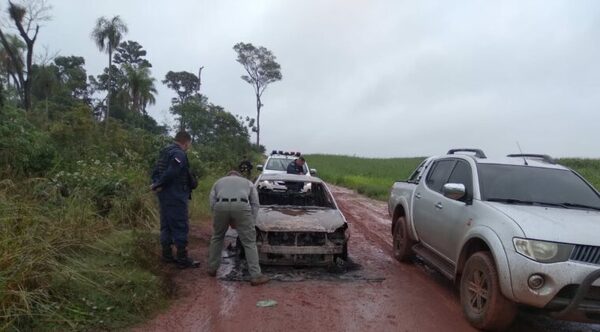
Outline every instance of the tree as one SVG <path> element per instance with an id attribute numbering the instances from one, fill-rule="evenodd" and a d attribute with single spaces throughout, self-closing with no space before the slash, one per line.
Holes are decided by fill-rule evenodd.
<path id="1" fill-rule="evenodd" d="M 0 70 L 7 86 L 11 86 L 11 78 L 16 89 L 20 89 L 20 82 L 17 76 L 17 72 L 23 69 L 18 67 L 23 65 L 23 52 L 26 48 L 26 45 L 15 35 L 11 34 L 7 34 L 6 37 L 8 44 L 8 48 L 1 44 L 0 45 Z M 10 55 L 11 53 L 21 60 L 15 62 Z"/>
<path id="2" fill-rule="evenodd" d="M 128 32 L 128 29 L 125 23 L 121 20 L 119 16 L 116 16 L 109 20 L 105 17 L 101 17 L 97 20 L 96 25 L 91 35 L 92 38 L 101 52 L 106 50 L 109 57 L 108 84 L 109 82 L 106 107 L 106 116 L 105 120 L 108 129 L 108 121 L 110 114 L 111 91 L 112 59 L 114 49 L 118 46 L 124 34 Z"/>
<path id="3" fill-rule="evenodd" d="M 135 41 L 128 40 L 128 41 L 123 42 L 116 48 L 116 52 L 114 56 L 114 63 L 120 65 L 127 64 L 133 67 L 137 68 L 141 68 L 145 67 L 148 68 L 152 67 L 149 61 L 143 58 L 147 55 L 147 51 L 143 49 L 142 45 Z"/>
<path id="4" fill-rule="evenodd" d="M 175 99 L 172 100 L 173 104 L 179 103 L 182 104 L 191 98 L 197 96 L 199 88 L 200 82 L 199 78 L 194 74 L 189 72 L 183 71 L 177 72 L 169 71 L 166 75 L 162 83 L 167 85 L 167 87 L 173 90 L 178 94 L 179 100 Z"/>
<path id="5" fill-rule="evenodd" d="M 60 56 L 55 59 L 54 63 L 57 68 L 57 73 L 60 81 L 72 98 L 84 100 L 87 103 L 88 96 L 87 75 L 86 71 L 84 67 L 85 63 L 85 59 L 83 57 L 73 56 Z"/>
<path id="6" fill-rule="evenodd" d="M 263 105 L 261 99 L 263 93 L 269 84 L 281 80 L 282 76 L 280 69 L 280 65 L 275 61 L 276 58 L 271 51 L 262 46 L 257 48 L 250 43 L 246 43 L 240 42 L 233 47 L 238 56 L 236 61 L 242 64 L 248 75 L 241 76 L 241 78 L 252 86 L 254 90 L 256 98 L 256 107 L 257 111 L 256 124 L 256 128 L 257 138 L 256 145 L 260 147 L 260 112 Z"/>
<path id="7" fill-rule="evenodd" d="M 17 87 L 23 107 L 27 110 L 31 110 L 31 92 L 33 65 L 33 57 L 34 45 L 37 39 L 40 27 L 39 23 L 49 19 L 48 12 L 51 7 L 47 5 L 45 0 L 29 0 L 20 5 L 9 1 L 8 13 L 16 28 L 26 47 L 26 53 L 25 60 L 15 50 L 14 45 L 0 27 L 0 40 L 9 57 L 14 65 L 16 80 L 18 83 Z"/>
<path id="8" fill-rule="evenodd" d="M 131 103 L 131 110 L 138 113 L 146 114 L 146 106 L 149 104 L 153 104 L 156 102 L 154 95 L 157 91 L 154 85 L 155 79 L 151 77 L 150 71 L 148 67 L 141 67 L 137 68 L 130 65 L 125 65 L 124 67 L 127 83 L 126 83 Z"/>

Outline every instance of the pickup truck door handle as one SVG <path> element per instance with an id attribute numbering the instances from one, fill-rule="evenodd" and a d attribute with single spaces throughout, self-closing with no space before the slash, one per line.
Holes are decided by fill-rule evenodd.
<path id="1" fill-rule="evenodd" d="M 434 206 L 438 209 L 442 209 L 443 207 L 442 203 L 440 202 L 439 202 Z"/>
<path id="2" fill-rule="evenodd" d="M 415 198 L 418 199 L 422 198 L 422 195 L 420 193 L 416 193 Z"/>

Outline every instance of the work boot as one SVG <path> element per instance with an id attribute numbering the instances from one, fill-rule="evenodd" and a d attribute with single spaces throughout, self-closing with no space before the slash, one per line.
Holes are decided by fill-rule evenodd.
<path id="1" fill-rule="evenodd" d="M 253 278 L 252 278 L 250 282 L 252 286 L 257 286 L 263 284 L 264 284 L 270 281 L 270 279 L 268 276 L 264 275 L 260 275 L 260 276 Z"/>
<path id="2" fill-rule="evenodd" d="M 207 274 L 211 277 L 216 277 L 217 273 L 217 271 L 215 270 L 210 270 L 210 268 L 207 272 Z"/>
<path id="3" fill-rule="evenodd" d="M 188 255 L 187 250 L 185 246 L 178 246 L 177 249 L 177 267 L 181 269 L 192 268 L 198 268 L 200 265 L 200 263 L 189 258 Z"/>
<path id="4" fill-rule="evenodd" d="M 163 245 L 162 248 L 162 256 L 161 258 L 164 263 L 175 263 L 176 261 L 175 256 L 174 258 L 171 246 L 172 245 Z"/>

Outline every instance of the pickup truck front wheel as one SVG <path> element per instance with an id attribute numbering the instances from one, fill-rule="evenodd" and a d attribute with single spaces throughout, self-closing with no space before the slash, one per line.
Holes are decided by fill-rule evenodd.
<path id="1" fill-rule="evenodd" d="M 397 260 L 403 262 L 409 262 L 414 255 L 412 247 L 416 242 L 410 238 L 408 234 L 408 227 L 405 216 L 399 216 L 396 220 L 394 229 L 393 238 L 393 245 L 394 255 Z"/>
<path id="2" fill-rule="evenodd" d="M 471 255 L 465 264 L 462 274 L 460 285 L 460 298 L 463 311 L 468 320 L 474 327 L 484 330 L 503 330 L 509 327 L 513 321 L 517 313 L 517 309 L 516 304 L 505 297 L 502 293 L 500 287 L 497 270 L 491 253 L 485 251 L 481 251 Z"/>

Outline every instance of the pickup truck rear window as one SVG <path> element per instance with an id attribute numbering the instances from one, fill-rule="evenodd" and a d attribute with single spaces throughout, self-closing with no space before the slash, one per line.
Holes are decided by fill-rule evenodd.
<path id="1" fill-rule="evenodd" d="M 557 205 L 565 207 L 588 207 L 600 209 L 600 198 L 594 190 L 572 171 L 568 170 L 523 166 L 491 164 L 478 164 L 479 181 L 482 200 L 506 201 L 507 202 Z"/>

